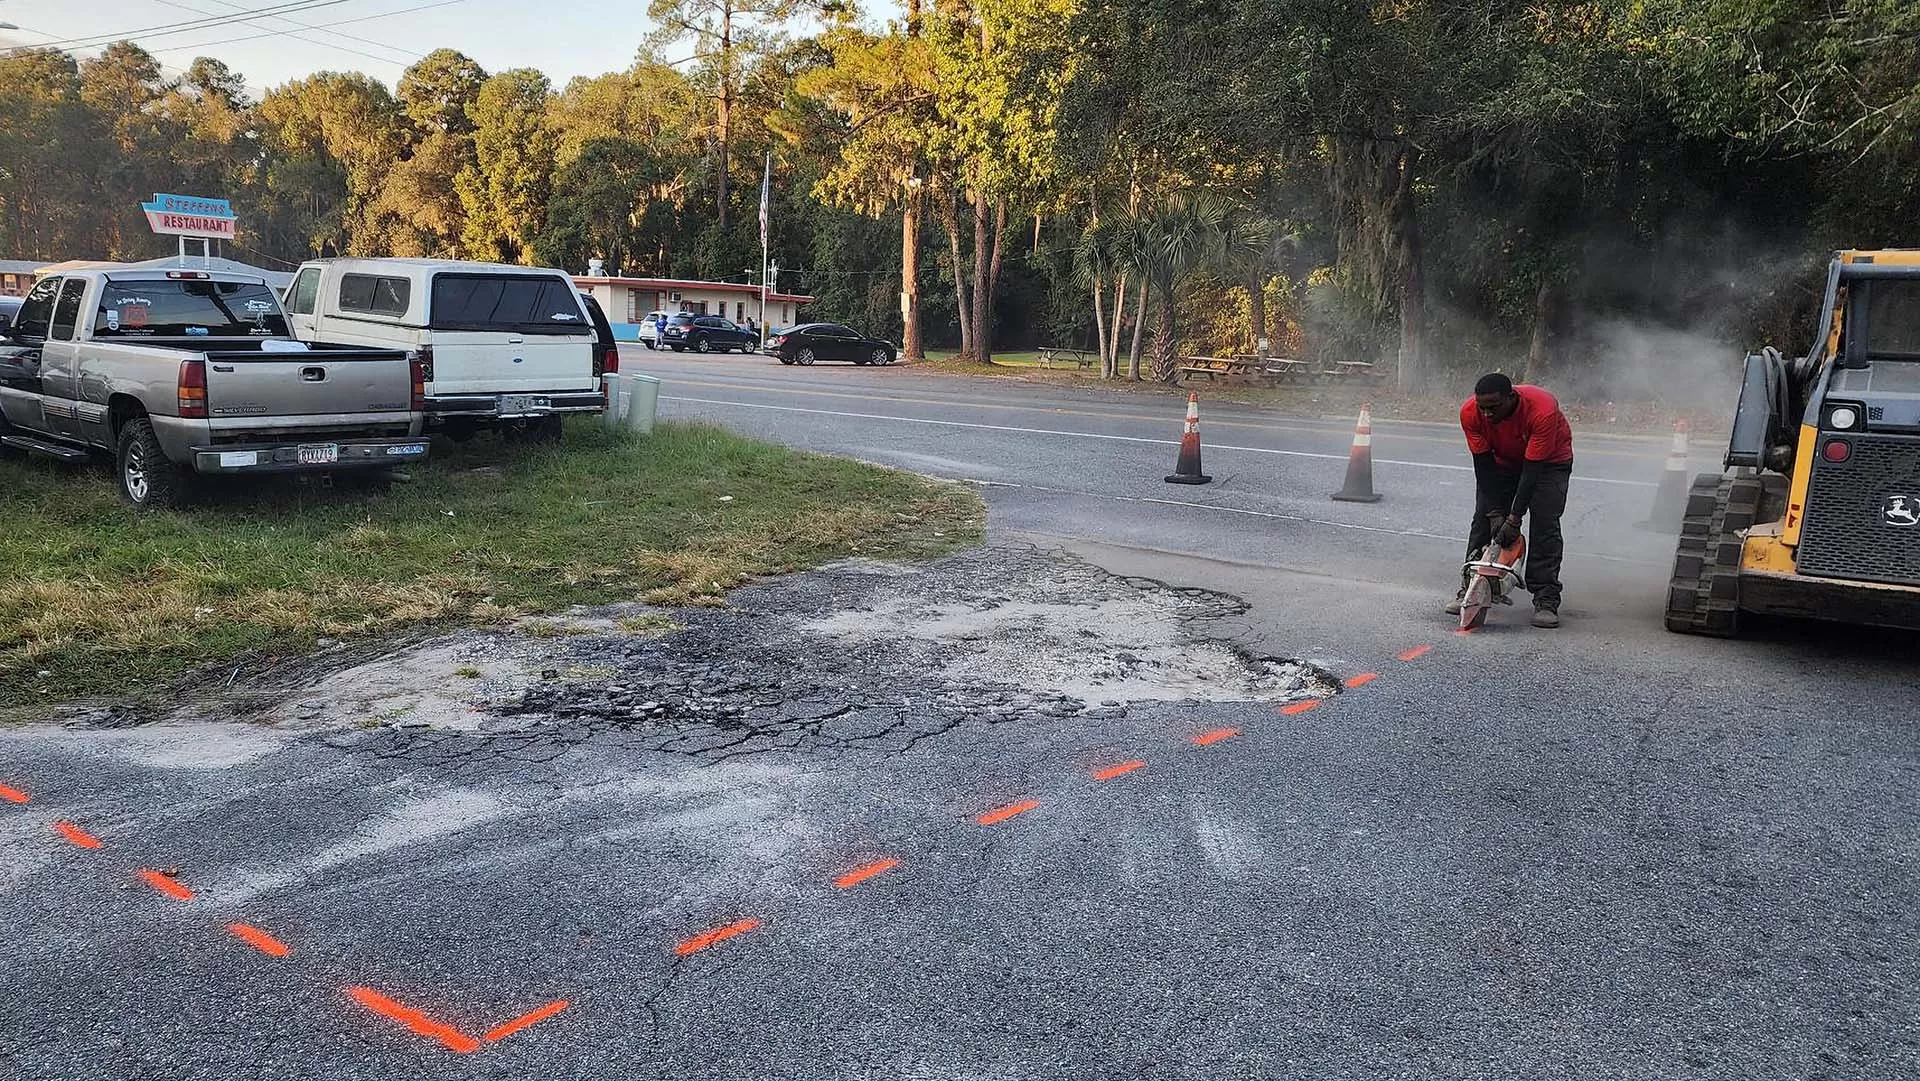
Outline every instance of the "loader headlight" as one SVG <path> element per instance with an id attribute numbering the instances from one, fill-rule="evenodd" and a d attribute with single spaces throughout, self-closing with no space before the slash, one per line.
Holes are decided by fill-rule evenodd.
<path id="1" fill-rule="evenodd" d="M 1839 430 L 1847 430 L 1855 426 L 1859 419 L 1857 411 L 1853 407 L 1842 406 L 1832 410 L 1829 415 L 1830 427 Z"/>

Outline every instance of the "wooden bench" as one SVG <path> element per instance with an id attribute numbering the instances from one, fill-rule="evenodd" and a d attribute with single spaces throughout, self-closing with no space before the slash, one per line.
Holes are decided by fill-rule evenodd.
<path id="1" fill-rule="evenodd" d="M 1095 358 L 1095 351 L 1069 347 L 1041 347 L 1038 351 L 1038 359 L 1041 366 L 1051 368 L 1056 366 L 1056 361 L 1070 361 L 1083 370 L 1091 367 Z"/>

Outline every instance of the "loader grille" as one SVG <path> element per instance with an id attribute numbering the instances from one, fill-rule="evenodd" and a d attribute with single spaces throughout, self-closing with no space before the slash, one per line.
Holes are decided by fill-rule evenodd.
<path id="1" fill-rule="evenodd" d="M 1796 568 L 1802 573 L 1887 583 L 1920 585 L 1920 525 L 1897 524 L 1888 518 L 1889 499 L 1905 496 L 1905 507 L 1920 514 L 1920 439 L 1868 434 L 1850 437 L 1852 453 L 1848 461 L 1834 464 L 1815 454 Z M 1896 520 L 1907 516 L 1903 510 L 1895 512 Z"/>

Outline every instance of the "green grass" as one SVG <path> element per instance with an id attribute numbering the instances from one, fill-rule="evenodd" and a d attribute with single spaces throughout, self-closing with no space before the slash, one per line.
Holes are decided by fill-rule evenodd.
<path id="1" fill-rule="evenodd" d="M 668 423 L 639 440 L 583 423 L 555 448 L 529 449 L 482 438 L 464 446 L 436 440 L 433 459 L 382 494 L 267 477 L 220 486 L 206 503 L 186 512 L 140 515 L 118 501 L 109 472 L 0 455 L 0 521 L 6 524 L 6 575 L 0 578 L 0 709 L 88 696 L 159 697 L 184 672 L 245 653 L 298 654 L 321 638 L 372 635 L 424 624 L 491 623 L 577 604 L 640 600 L 669 605 L 713 603 L 748 577 L 805 568 L 850 555 L 911 559 L 935 556 L 978 541 L 985 525 L 981 504 L 964 490 L 854 462 L 793 452 L 703 426 Z"/>

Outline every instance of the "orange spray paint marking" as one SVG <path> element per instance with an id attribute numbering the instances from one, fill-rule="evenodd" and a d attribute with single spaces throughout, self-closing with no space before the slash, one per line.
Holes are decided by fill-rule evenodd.
<path id="1" fill-rule="evenodd" d="M 143 869 L 137 873 L 140 878 L 162 894 L 180 901 L 191 901 L 194 897 L 193 892 L 162 872 Z"/>
<path id="2" fill-rule="evenodd" d="M 53 824 L 55 829 L 67 840 L 76 846 L 88 849 L 98 849 L 102 847 L 102 842 L 73 824 L 63 821 L 58 821 Z"/>
<path id="3" fill-rule="evenodd" d="M 566 1000 L 557 1000 L 496 1027 L 485 1034 L 484 1039 L 489 1042 L 497 1041 L 523 1030 L 564 1010 L 570 1003 Z"/>
<path id="4" fill-rule="evenodd" d="M 227 929 L 237 938 L 263 953 L 275 957 L 284 957 L 290 953 L 290 948 L 264 931 L 242 923 L 227 924 Z"/>
<path id="5" fill-rule="evenodd" d="M 1321 703 L 1317 698 L 1291 703 L 1280 708 L 1279 712 L 1290 716 L 1302 714 L 1315 708 Z"/>
<path id="6" fill-rule="evenodd" d="M 1092 777 L 1097 781 L 1104 781 L 1112 779 L 1142 768 L 1146 765 L 1145 760 L 1131 760 L 1092 772 Z"/>
<path id="7" fill-rule="evenodd" d="M 842 889 L 851 887 L 881 874 L 897 866 L 900 862 L 898 858 L 889 857 L 863 866 L 838 876 L 834 881 L 835 886 Z"/>
<path id="8" fill-rule="evenodd" d="M 1418 659 L 1431 651 L 1432 646 L 1424 644 L 1404 651 L 1397 655 L 1397 659 L 1408 662 Z"/>
<path id="9" fill-rule="evenodd" d="M 1452 632 L 1455 636 L 1464 637 L 1469 636 L 1475 633 L 1475 628 L 1460 628 Z"/>
<path id="10" fill-rule="evenodd" d="M 1345 680 L 1344 686 L 1349 689 L 1362 687 L 1378 678 L 1378 673 L 1366 672 L 1357 674 Z"/>
<path id="11" fill-rule="evenodd" d="M 1034 799 L 1030 799 L 992 810 L 978 815 L 975 821 L 982 826 L 991 826 L 1036 808 L 1040 804 Z"/>
<path id="12" fill-rule="evenodd" d="M 17 804 L 25 804 L 29 802 L 30 798 L 27 793 L 0 783 L 0 798 Z"/>
<path id="13" fill-rule="evenodd" d="M 348 988 L 347 992 L 355 1001 L 376 1013 L 398 1022 L 414 1033 L 434 1039 L 455 1053 L 469 1053 L 481 1047 L 480 1041 L 453 1028 L 435 1021 L 420 1012 L 395 1001 L 370 988 L 357 986 Z"/>
<path id="14" fill-rule="evenodd" d="M 1191 742 L 1202 747 L 1236 737 L 1240 734 L 1241 730 L 1236 728 L 1222 728 L 1207 732 L 1193 738 Z"/>
<path id="15" fill-rule="evenodd" d="M 676 955 L 685 956 L 702 950 L 717 943 L 752 930 L 761 925 L 757 918 L 746 918 L 725 926 L 708 931 L 680 943 L 675 948 Z"/>

